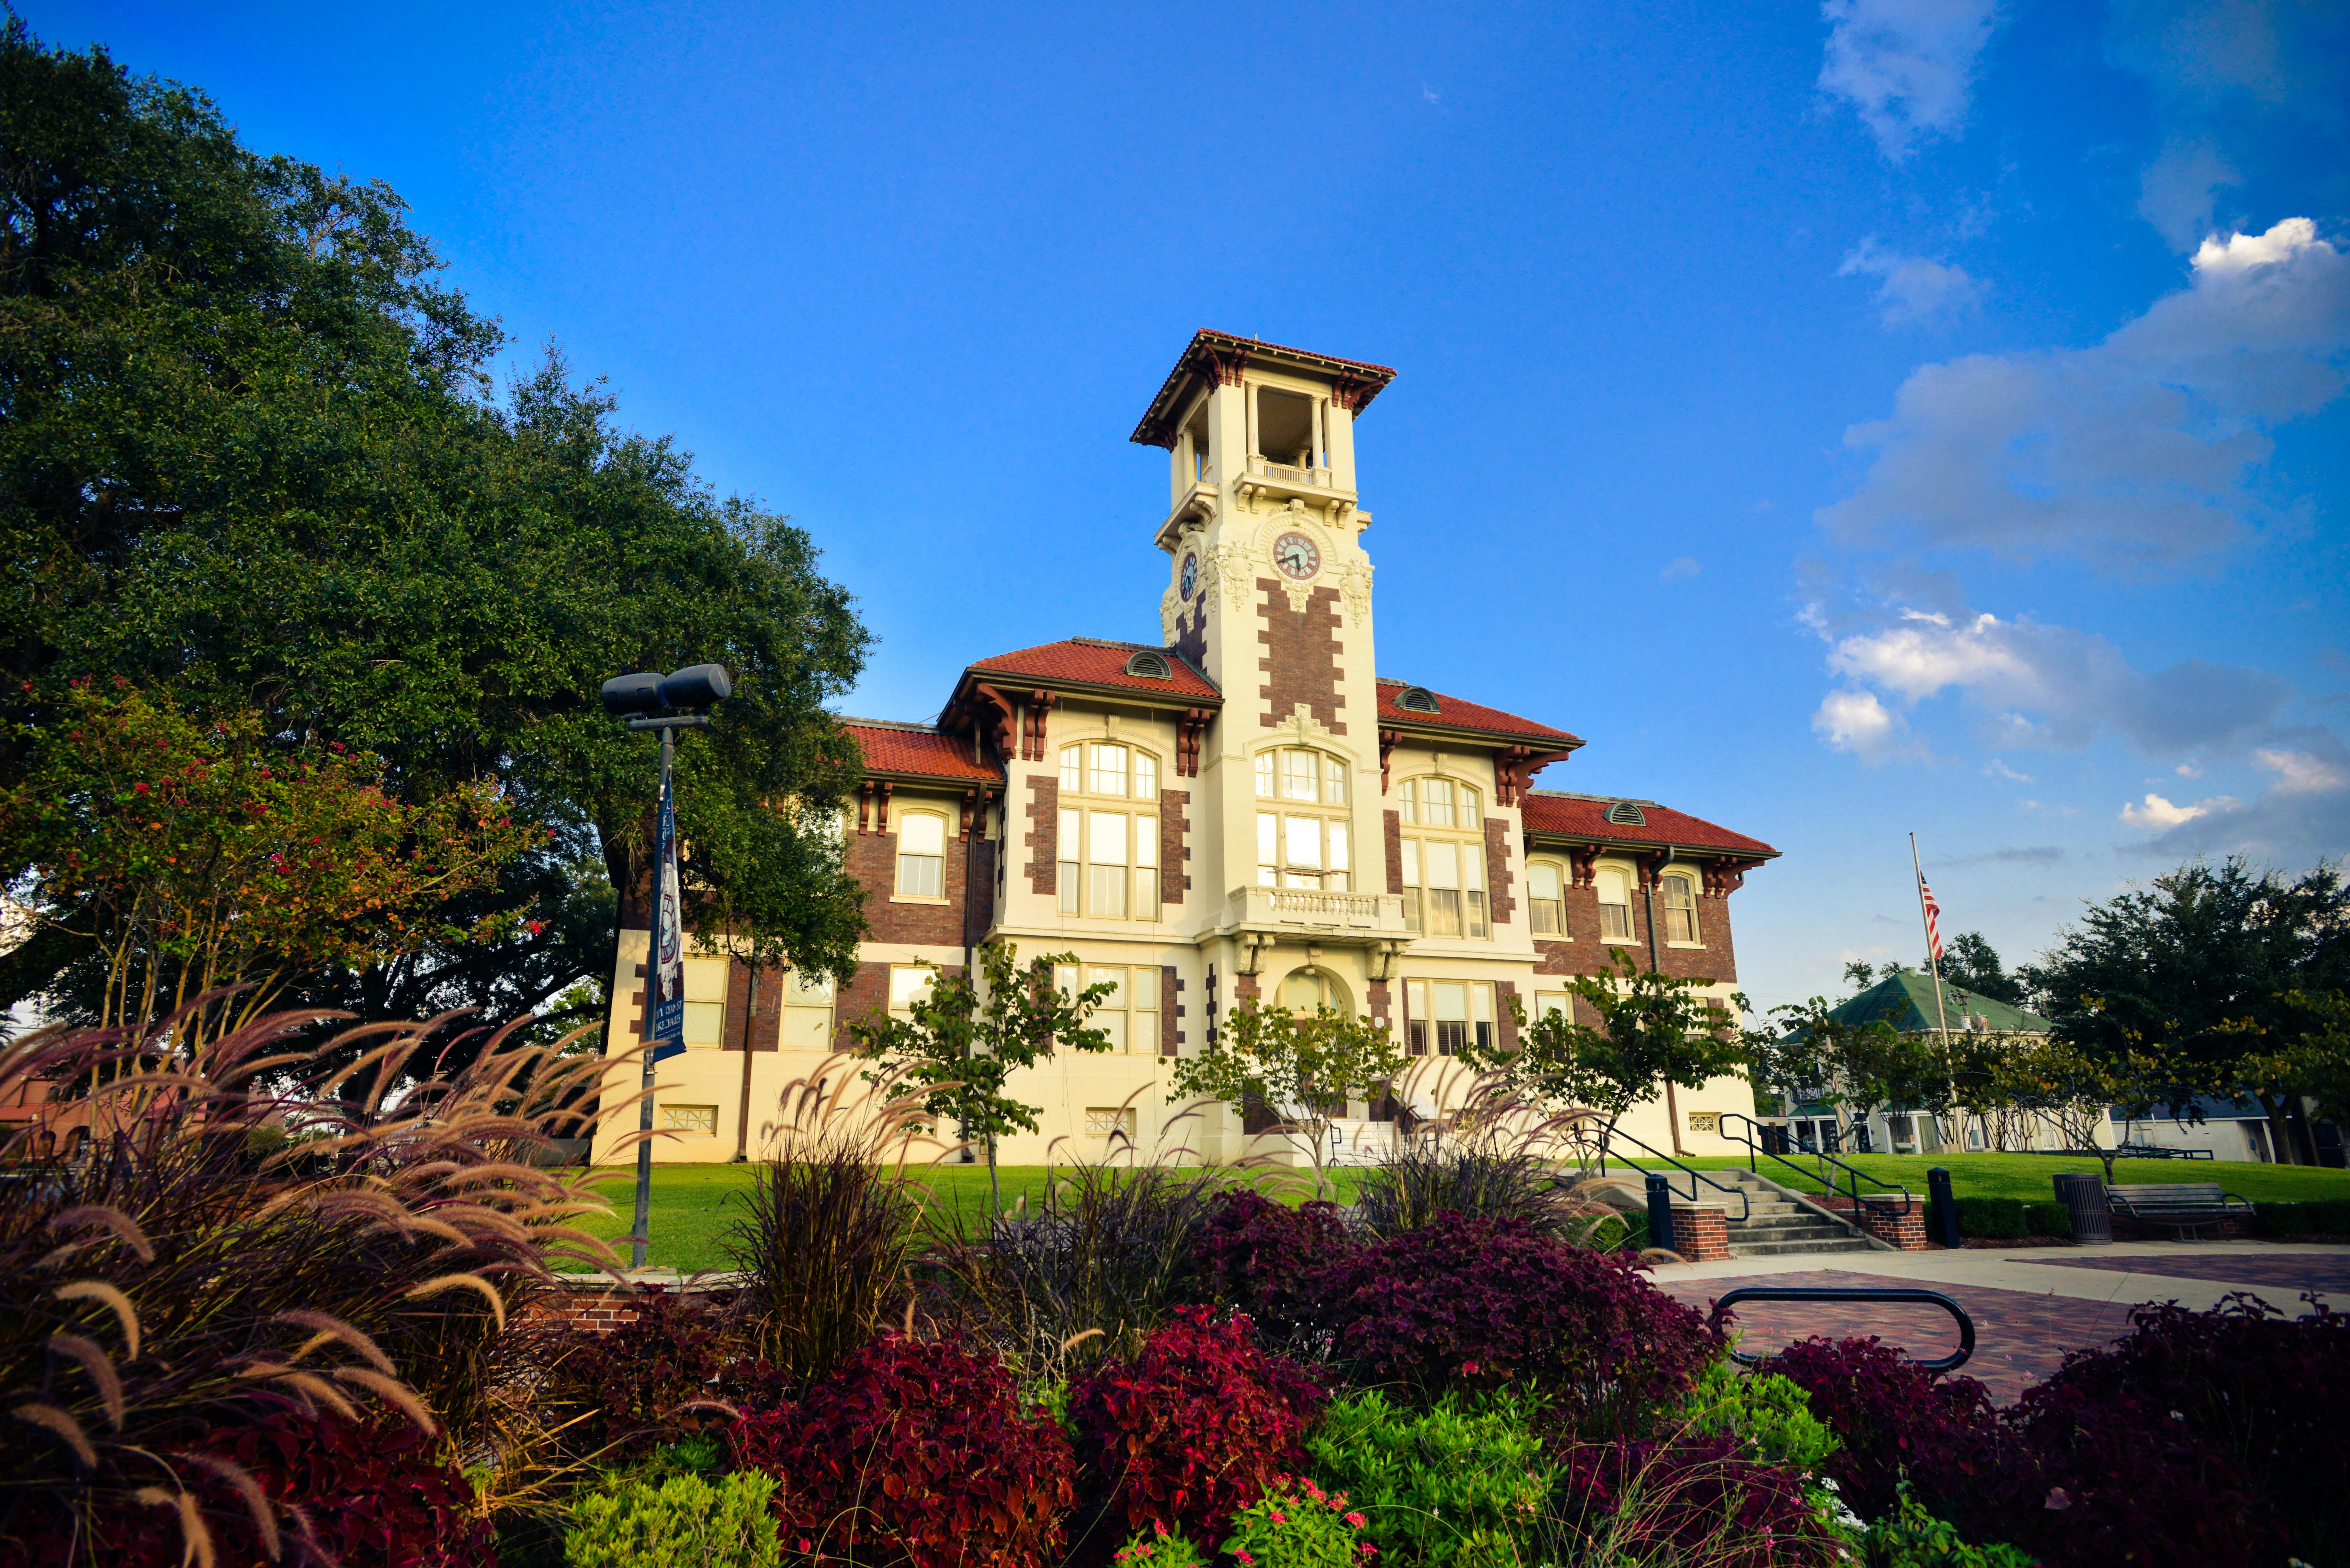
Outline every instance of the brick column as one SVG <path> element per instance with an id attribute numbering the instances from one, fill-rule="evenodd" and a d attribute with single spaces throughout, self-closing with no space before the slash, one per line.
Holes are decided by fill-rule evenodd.
<path id="1" fill-rule="evenodd" d="M 1671 1248 L 1686 1261 L 1694 1262 L 1726 1260 L 1729 1256 L 1725 1210 L 1718 1207 L 1683 1207 L 1677 1205 L 1672 1209 L 1673 1234 Z"/>
<path id="2" fill-rule="evenodd" d="M 1895 1211 L 1889 1214 L 1879 1210 L 1864 1206 L 1858 1217 L 1863 1227 L 1869 1234 L 1905 1251 L 1927 1251 L 1926 1206 L 1922 1200 L 1912 1199 L 1906 1203 L 1896 1199 L 1879 1199 Z"/>

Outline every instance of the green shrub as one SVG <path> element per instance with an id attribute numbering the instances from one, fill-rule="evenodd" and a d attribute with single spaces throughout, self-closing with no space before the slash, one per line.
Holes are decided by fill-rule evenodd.
<path id="1" fill-rule="evenodd" d="M 1232 1517 L 1231 1531 L 1220 1550 L 1243 1568 L 1359 1568 L 1376 1555 L 1377 1548 L 1360 1538 L 1367 1516 L 1352 1508 L 1346 1492 L 1326 1492 L 1312 1479 L 1279 1477 L 1271 1491 Z"/>
<path id="2" fill-rule="evenodd" d="M 1149 1529 L 1138 1532 L 1110 1555 L 1112 1563 L 1122 1568 L 1207 1568 L 1212 1559 L 1184 1534 L 1170 1530 L 1163 1522 L 1157 1522 Z"/>
<path id="3" fill-rule="evenodd" d="M 2256 1204 L 2256 1227 L 2261 1235 L 2281 1237 L 2316 1234 L 2350 1234 L 2350 1199 L 2323 1199 L 2299 1202 L 2262 1202 Z"/>
<path id="4" fill-rule="evenodd" d="M 1517 1537 L 1534 1524 L 1557 1471 L 1532 1428 L 1535 1401 L 1513 1391 L 1477 1400 L 1450 1394 L 1430 1409 L 1416 1410 L 1392 1403 L 1374 1390 L 1332 1404 L 1308 1444 L 1317 1475 L 1354 1501 L 1375 1539 L 1403 1563 L 1477 1568 L 1519 1561 Z"/>
<path id="5" fill-rule="evenodd" d="M 1792 1380 L 1775 1373 L 1746 1372 L 1726 1356 L 1710 1368 L 1680 1408 L 1679 1420 L 1700 1435 L 1731 1435 L 1739 1440 L 1741 1457 L 1811 1474 L 1841 1447 L 1832 1429 L 1812 1415 L 1808 1394 Z"/>
<path id="6" fill-rule="evenodd" d="M 621 1479 L 609 1490 L 587 1495 L 573 1504 L 573 1522 L 564 1543 L 568 1568 L 777 1568 L 781 1555 L 776 1526 L 768 1506 L 775 1483 L 772 1477 L 746 1470 L 727 1475 L 715 1486 L 694 1474 L 674 1474 L 656 1486 L 645 1480 Z"/>
<path id="7" fill-rule="evenodd" d="M 2034 1200 L 2023 1203 L 2026 1231 L 2027 1235 L 2068 1238 L 2071 1234 L 2070 1214 L 2064 1204 L 2052 1200 Z"/>
<path id="8" fill-rule="evenodd" d="M 1964 1542 L 1954 1526 L 1935 1517 L 1912 1496 L 1906 1482 L 1900 1486 L 1896 1511 L 1866 1531 L 1863 1548 L 1869 1568 L 2033 1568 L 2034 1557 L 2012 1545 L 1971 1546 Z"/>
<path id="9" fill-rule="evenodd" d="M 1959 1197 L 1956 1200 L 1961 1236 L 1992 1240 L 2019 1240 L 2031 1236 L 2067 1236 L 2070 1232 L 2068 1214 L 2063 1203 L 1993 1197 Z"/>

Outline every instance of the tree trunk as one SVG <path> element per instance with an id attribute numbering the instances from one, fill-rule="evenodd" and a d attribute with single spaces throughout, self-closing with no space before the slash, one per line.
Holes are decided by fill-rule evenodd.
<path id="1" fill-rule="evenodd" d="M 2283 1107 L 2271 1095 L 2260 1093 L 2253 1096 L 2262 1108 L 2270 1128 L 2272 1150 L 2275 1161 L 2280 1164 L 2290 1165 L 2300 1163 L 2295 1153 L 2289 1123 Z"/>

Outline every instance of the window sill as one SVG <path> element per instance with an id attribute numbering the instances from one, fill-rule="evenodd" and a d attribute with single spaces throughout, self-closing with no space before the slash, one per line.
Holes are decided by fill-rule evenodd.
<path id="1" fill-rule="evenodd" d="M 1708 944 L 1703 942 L 1668 941 L 1663 945 L 1669 949 L 1690 950 L 1704 950 Z"/>
<path id="2" fill-rule="evenodd" d="M 952 902 L 948 898 L 893 894 L 889 901 L 894 904 L 904 904 L 945 907 Z"/>
<path id="3" fill-rule="evenodd" d="M 1636 947 L 1640 945 L 1639 940 L 1632 937 L 1614 937 L 1610 936 L 1600 939 L 1604 945 Z"/>
<path id="4" fill-rule="evenodd" d="M 1531 933 L 1531 940 L 1537 943 L 1571 943 L 1575 940 L 1566 933 L 1537 932 Z"/>

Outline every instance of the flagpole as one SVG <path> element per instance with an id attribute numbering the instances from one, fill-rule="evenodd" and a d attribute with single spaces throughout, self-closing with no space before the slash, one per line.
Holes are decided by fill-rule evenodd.
<path id="1" fill-rule="evenodd" d="M 1947 1064 L 1950 1062 L 1950 1048 L 1942 986 L 1939 972 L 1939 945 L 1931 919 L 1926 906 L 1927 892 L 1915 832 L 1909 834 L 1913 854 L 1913 867 L 1918 887 L 1922 926 L 1927 939 L 1926 944 L 1937 1006 L 1937 1020 Z"/>

